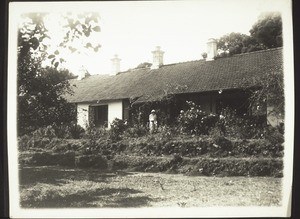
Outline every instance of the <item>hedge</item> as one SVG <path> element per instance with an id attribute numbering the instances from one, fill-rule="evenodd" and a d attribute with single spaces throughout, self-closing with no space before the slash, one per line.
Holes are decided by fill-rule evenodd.
<path id="1" fill-rule="evenodd" d="M 58 153 L 46 152 L 28 152 L 26 153 L 20 153 L 19 158 L 20 163 L 23 164 L 27 165 L 46 166 L 56 165 L 63 166 L 74 167 L 75 163 L 75 153 L 73 152 Z"/>
<path id="2" fill-rule="evenodd" d="M 283 160 L 279 158 L 273 159 L 275 158 L 181 158 L 180 156 L 162 157 L 127 156 L 117 156 L 110 162 L 113 162 L 112 167 L 114 169 L 127 170 L 131 171 L 154 172 L 180 173 L 190 175 L 220 176 L 269 176 L 282 177 L 283 165 Z"/>
<path id="3" fill-rule="evenodd" d="M 108 167 L 108 163 L 106 158 L 100 155 L 83 155 L 79 156 L 76 156 L 75 161 L 75 166 L 81 168 L 96 168 L 100 170 L 106 170 Z"/>
<path id="4" fill-rule="evenodd" d="M 114 156 L 120 154 L 124 154 L 142 156 L 146 155 L 149 156 L 178 155 L 185 157 L 200 157 L 198 156 L 212 157 L 283 157 L 284 148 L 281 142 L 271 142 L 266 139 L 251 139 L 247 140 L 229 139 L 222 137 L 213 138 L 205 136 L 200 137 L 184 136 L 179 136 L 168 139 L 161 139 L 159 135 L 154 135 L 134 139 L 136 138 L 124 139 L 115 143 L 109 139 L 83 139 L 77 140 L 59 139 L 55 138 L 51 139 L 45 138 L 30 138 L 26 135 L 19 139 L 19 145 L 20 151 L 23 151 L 40 148 L 53 151 L 55 153 L 59 152 L 74 151 L 78 154 L 101 154 L 107 156 Z"/>

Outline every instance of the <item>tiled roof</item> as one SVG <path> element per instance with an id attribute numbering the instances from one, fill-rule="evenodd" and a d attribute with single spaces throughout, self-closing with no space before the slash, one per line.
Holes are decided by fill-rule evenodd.
<path id="1" fill-rule="evenodd" d="M 157 100 L 166 94 L 173 93 L 187 93 L 202 92 L 220 90 L 244 88 L 254 86 L 253 79 L 274 71 L 279 72 L 283 72 L 282 48 L 273 49 L 241 54 L 209 61 L 201 60 L 165 65 L 157 69 L 152 69 L 148 68 L 142 69 L 137 69 L 120 73 L 114 76 L 93 75 L 81 80 L 72 80 L 71 84 L 76 86 L 74 89 L 74 95 L 66 97 L 69 102 L 91 102 L 105 100 L 111 100 L 132 98 L 141 101 L 150 101 Z"/>

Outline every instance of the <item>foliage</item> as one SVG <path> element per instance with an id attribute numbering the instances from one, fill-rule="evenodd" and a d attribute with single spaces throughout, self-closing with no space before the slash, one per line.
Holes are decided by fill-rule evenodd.
<path id="1" fill-rule="evenodd" d="M 62 95 L 66 92 L 70 92 L 69 82 L 63 73 L 56 70 L 52 68 L 48 68 L 41 70 L 39 75 L 35 75 L 31 78 L 29 82 L 25 80 L 20 82 L 19 86 L 18 107 L 18 121 L 20 134 L 25 131 L 26 131 L 27 127 L 41 127 L 49 125 L 56 123 L 65 124 L 70 122 L 76 120 L 76 109 L 74 105 L 69 103 L 64 99 Z"/>
<path id="2" fill-rule="evenodd" d="M 76 113 L 75 108 L 72 104 L 68 104 L 64 97 L 64 93 L 72 93 L 68 79 L 75 77 L 69 71 L 62 68 L 58 69 L 59 65 L 65 61 L 59 57 L 59 48 L 54 53 L 48 56 L 48 50 L 47 39 L 50 39 L 50 34 L 45 26 L 44 21 L 48 14 L 34 13 L 30 14 L 24 14 L 24 21 L 18 33 L 18 64 L 17 68 L 18 76 L 17 80 L 18 92 L 18 134 L 21 135 L 39 127 L 43 127 L 57 123 L 69 123 L 75 120 Z M 94 14 L 89 13 L 76 20 L 69 18 L 64 18 L 67 22 L 65 27 L 66 35 L 63 41 L 58 47 L 64 48 L 68 46 L 75 38 L 79 38 L 83 35 L 87 37 L 93 32 L 101 31 L 99 26 L 95 26 L 97 21 Z M 51 60 L 51 67 L 44 67 L 42 63 L 47 60 Z"/>
<path id="3" fill-rule="evenodd" d="M 129 127 L 125 130 L 124 135 L 124 137 L 131 138 L 135 138 L 143 136 L 147 134 L 148 133 L 148 129 L 144 126 L 135 124 L 131 127 Z"/>
<path id="4" fill-rule="evenodd" d="M 63 166 L 74 167 L 75 161 L 75 153 L 73 152 L 56 153 L 50 152 L 36 152 L 32 153 L 32 152 L 26 154 L 26 159 L 20 159 L 20 163 L 28 165 L 41 166 L 50 166 L 55 165 Z"/>
<path id="5" fill-rule="evenodd" d="M 112 140 L 120 140 L 121 138 L 121 136 L 127 128 L 128 127 L 127 123 L 124 120 L 116 118 L 112 121 L 111 126 L 111 127 L 109 131 L 109 135 Z"/>
<path id="6" fill-rule="evenodd" d="M 273 71 L 272 73 L 264 75 L 261 77 L 257 78 L 253 78 L 253 79 L 257 85 L 258 89 L 253 90 L 251 94 L 250 101 L 250 107 L 254 108 L 258 107 L 262 108 L 263 107 L 268 103 L 268 105 L 274 107 L 268 113 L 282 118 L 284 115 L 285 110 L 284 109 L 285 105 L 284 88 L 284 80 L 283 73 L 279 71 Z"/>
<path id="7" fill-rule="evenodd" d="M 258 20 L 252 27 L 250 31 L 249 31 L 252 37 L 256 39 L 258 43 L 264 45 L 266 49 L 267 48 L 272 48 L 281 47 L 282 45 L 282 21 L 281 14 L 278 12 L 271 12 L 267 13 L 264 13 L 260 15 Z"/>
<path id="8" fill-rule="evenodd" d="M 237 115 L 236 110 L 227 107 L 222 110 L 222 116 L 224 116 L 224 133 L 220 133 L 226 136 L 240 139 L 259 138 L 263 138 L 264 136 L 264 131 L 266 127 L 266 122 L 264 118 L 264 116 L 250 116 L 246 114 L 242 115 Z M 220 120 L 217 124 L 218 124 L 220 128 Z"/>
<path id="9" fill-rule="evenodd" d="M 73 123 L 74 124 L 70 124 L 72 125 L 67 127 L 69 127 L 69 130 L 68 130 L 70 133 L 73 139 L 78 139 L 82 138 L 82 137 L 85 132 L 84 127 L 83 129 L 80 125 Z"/>
<path id="10" fill-rule="evenodd" d="M 80 156 L 76 156 L 75 163 L 76 167 L 83 168 L 96 168 L 102 170 L 108 169 L 107 168 L 108 166 L 107 159 L 100 155 L 84 155 Z"/>
<path id="11" fill-rule="evenodd" d="M 197 164 L 193 166 L 187 175 L 195 175 L 218 176 L 271 176 L 282 177 L 283 164 L 282 160 L 270 159 L 254 159 L 250 160 L 240 159 L 201 159 Z"/>
<path id="12" fill-rule="evenodd" d="M 200 109 L 202 108 L 191 101 L 187 101 L 187 102 L 189 109 L 185 111 L 182 111 L 178 118 L 178 123 L 180 128 L 183 133 L 195 134 L 199 135 L 200 134 L 208 134 L 209 130 L 213 127 L 214 127 L 218 119 L 216 115 L 212 114 L 208 114 L 202 110 Z"/>
<path id="13" fill-rule="evenodd" d="M 272 48 L 281 47 L 282 45 L 282 21 L 280 13 L 274 13 L 264 13 L 259 16 L 258 21 L 254 24 L 250 30 L 250 35 L 232 32 L 221 37 L 217 40 L 217 47 L 220 52 L 219 57 L 229 56 L 231 55 L 245 53 Z"/>
<path id="14" fill-rule="evenodd" d="M 237 33 L 232 32 L 232 33 L 224 35 L 219 39 L 218 40 L 217 44 L 217 48 L 223 52 L 218 56 L 224 56 L 237 54 L 255 51 L 263 49 L 257 42 L 256 39 L 252 37 L 245 34 Z"/>
<path id="15" fill-rule="evenodd" d="M 144 62 L 142 63 L 141 63 L 135 68 L 138 69 L 143 68 L 147 68 L 152 66 L 152 63 Z"/>

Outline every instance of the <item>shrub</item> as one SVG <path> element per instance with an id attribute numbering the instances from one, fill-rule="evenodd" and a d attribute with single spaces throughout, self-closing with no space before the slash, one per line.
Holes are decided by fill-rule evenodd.
<path id="1" fill-rule="evenodd" d="M 225 135 L 229 137 L 240 138 L 244 139 L 257 138 L 263 138 L 264 134 L 265 122 L 264 117 L 254 116 L 247 116 L 246 114 L 242 115 L 237 115 L 236 111 L 228 107 L 223 109 L 222 115 L 225 117 L 224 120 Z"/>
<path id="2" fill-rule="evenodd" d="M 135 138 L 143 136 L 147 134 L 148 132 L 147 128 L 143 126 L 139 125 L 134 125 L 131 127 L 129 127 L 125 130 L 124 135 L 126 137 L 131 137 Z"/>
<path id="3" fill-rule="evenodd" d="M 34 152 L 30 153 L 27 153 L 27 156 L 19 157 L 24 159 L 22 160 L 24 161 L 20 160 L 20 163 L 24 163 L 25 161 L 25 164 L 30 165 L 44 166 L 55 165 L 65 166 L 74 167 L 75 161 L 75 153 L 73 152 L 60 153 L 38 152 Z"/>
<path id="4" fill-rule="evenodd" d="M 197 175 L 216 176 L 214 175 L 223 176 L 271 176 L 282 177 L 283 164 L 282 160 L 272 159 L 245 159 L 203 159 L 199 160 L 197 164 L 188 172 L 188 175 Z"/>
<path id="5" fill-rule="evenodd" d="M 116 118 L 115 118 L 111 124 L 111 129 L 109 131 L 109 135 L 110 139 L 115 140 L 120 140 L 121 138 L 121 136 L 128 127 L 127 123 L 123 120 Z"/>
<path id="6" fill-rule="evenodd" d="M 54 127 L 52 125 L 48 125 L 50 126 L 40 128 L 34 131 L 33 131 L 31 135 L 35 138 L 42 138 L 46 137 L 49 138 L 53 138 L 57 137 L 55 131 Z"/>
<path id="7" fill-rule="evenodd" d="M 83 137 L 83 135 L 85 132 L 84 128 L 83 128 L 79 125 L 73 123 L 73 125 L 72 123 L 69 127 L 69 131 L 71 135 L 72 138 L 75 139 L 79 139 Z"/>
<path id="8" fill-rule="evenodd" d="M 187 103 L 189 107 L 189 109 L 185 111 L 182 111 L 178 118 L 179 127 L 182 132 L 192 134 L 208 134 L 210 129 L 213 128 L 218 120 L 217 116 L 213 114 L 208 114 L 202 110 L 200 106 L 195 104 L 191 101 L 187 101 Z"/>
<path id="9" fill-rule="evenodd" d="M 108 168 L 108 164 L 107 159 L 100 155 L 84 155 L 80 156 L 76 156 L 75 163 L 76 167 L 83 168 L 95 168 L 103 170 L 105 170 Z"/>
<path id="10" fill-rule="evenodd" d="M 274 145 L 281 144 L 284 142 L 284 135 L 282 131 L 280 129 L 282 128 L 278 127 L 279 128 L 275 127 L 274 127 L 268 126 L 267 128 L 266 126 L 265 133 L 265 137 L 270 143 Z"/>

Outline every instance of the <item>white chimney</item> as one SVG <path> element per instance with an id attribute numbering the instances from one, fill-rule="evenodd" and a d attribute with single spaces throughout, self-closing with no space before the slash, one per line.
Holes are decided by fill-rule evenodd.
<path id="1" fill-rule="evenodd" d="M 114 75 L 115 75 L 120 72 L 120 63 L 121 59 L 117 57 L 119 56 L 118 55 L 114 55 L 114 57 L 115 58 L 111 59 L 112 63 L 112 69 L 111 74 Z"/>
<path id="2" fill-rule="evenodd" d="M 207 47 L 207 56 L 206 61 L 210 61 L 214 60 L 217 55 L 217 41 L 215 39 L 211 38 L 209 40 L 208 38 Z"/>
<path id="3" fill-rule="evenodd" d="M 153 57 L 153 62 L 151 68 L 152 69 L 157 69 L 161 66 L 163 65 L 163 57 L 164 51 L 160 50 L 160 46 L 157 46 L 155 51 L 152 51 Z"/>
<path id="4" fill-rule="evenodd" d="M 87 70 L 83 67 L 85 66 L 81 66 L 79 69 L 79 74 L 77 79 L 80 80 L 84 79 L 86 76 Z"/>

